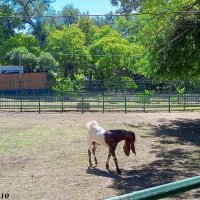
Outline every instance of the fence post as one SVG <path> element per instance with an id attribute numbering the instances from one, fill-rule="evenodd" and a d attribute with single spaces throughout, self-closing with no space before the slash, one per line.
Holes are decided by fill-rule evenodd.
<path id="1" fill-rule="evenodd" d="M 19 76 L 20 90 L 20 112 L 22 112 L 22 83 L 21 74 L 20 72 Z"/>
<path id="2" fill-rule="evenodd" d="M 171 103 L 170 105 L 171 99 L 169 95 L 168 100 L 168 108 L 169 114 L 171 111 Z"/>
<path id="3" fill-rule="evenodd" d="M 64 110 L 64 97 L 62 93 L 62 96 L 61 99 L 62 97 L 61 108 L 62 113 Z"/>
<path id="4" fill-rule="evenodd" d="M 187 95 L 183 94 L 183 98 L 184 102 L 183 101 L 184 105 L 184 112 L 186 109 L 186 96 Z"/>
<path id="5" fill-rule="evenodd" d="M 20 94 L 20 111 L 21 113 L 23 108 L 22 107 L 22 96 Z"/>
<path id="6" fill-rule="evenodd" d="M 145 113 L 146 111 L 146 104 L 145 106 L 146 100 L 146 95 L 144 93 L 143 103 L 143 107 Z"/>
<path id="7" fill-rule="evenodd" d="M 84 111 L 84 99 L 82 95 L 82 114 Z"/>
<path id="8" fill-rule="evenodd" d="M 103 114 L 104 112 L 105 107 L 104 106 L 105 106 L 104 103 L 104 92 L 103 94 Z"/>
<path id="9" fill-rule="evenodd" d="M 40 101 L 40 97 L 38 98 L 39 108 L 39 114 L 41 112 L 41 108 Z"/>
<path id="10" fill-rule="evenodd" d="M 127 99 L 125 95 L 125 113 L 127 113 Z"/>
<path id="11" fill-rule="evenodd" d="M 21 74 L 20 72 L 19 77 L 20 89 L 20 93 L 22 96 L 22 83 Z"/>

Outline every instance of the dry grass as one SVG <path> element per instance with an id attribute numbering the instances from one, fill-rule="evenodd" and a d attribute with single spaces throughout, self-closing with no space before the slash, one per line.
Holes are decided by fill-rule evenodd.
<path id="1" fill-rule="evenodd" d="M 48 113 L 44 114 L 32 113 L 15 113 L 1 112 L 0 117 L 0 174 L 1 178 L 0 187 L 0 193 L 10 193 L 9 199 L 17 200 L 26 199 L 31 200 L 54 199 L 59 200 L 74 199 L 78 199 L 82 200 L 87 199 L 104 199 L 118 195 L 135 191 L 197 175 L 199 174 L 200 152 L 198 148 L 200 144 L 200 126 L 199 113 L 161 113 L 103 114 L 62 114 Z M 98 167 L 92 168 L 88 168 L 87 146 L 86 139 L 87 131 L 85 127 L 85 123 L 95 119 L 106 128 L 123 128 L 135 131 L 137 138 L 136 148 L 137 152 L 137 156 L 132 155 L 127 158 L 123 153 L 121 143 L 116 151 L 122 173 L 121 177 L 115 174 L 115 166 L 111 159 L 110 168 L 114 171 L 109 174 L 105 168 L 105 164 L 107 157 L 107 149 L 101 147 L 97 149 L 97 156 L 99 163 Z M 179 199 L 185 199 L 200 198 L 200 191 L 197 189 L 172 197 Z"/>

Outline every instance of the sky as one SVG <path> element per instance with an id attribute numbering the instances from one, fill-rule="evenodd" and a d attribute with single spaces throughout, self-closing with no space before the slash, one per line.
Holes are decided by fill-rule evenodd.
<path id="1" fill-rule="evenodd" d="M 52 4 L 52 5 L 56 11 L 60 11 L 64 6 L 69 4 L 73 4 L 75 8 L 78 8 L 81 13 L 89 11 L 89 14 L 98 14 L 96 15 L 106 14 L 111 11 L 115 12 L 116 9 L 117 8 L 112 6 L 109 0 L 74 0 L 56 0 L 56 2 Z"/>

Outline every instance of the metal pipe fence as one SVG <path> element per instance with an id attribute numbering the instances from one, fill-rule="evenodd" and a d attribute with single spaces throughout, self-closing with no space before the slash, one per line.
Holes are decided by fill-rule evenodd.
<path id="1" fill-rule="evenodd" d="M 30 80 L 25 80 L 21 79 L 17 81 L 13 81 L 9 79 L 7 80 L 0 80 L 0 95 L 42 95 L 42 94 L 46 95 L 50 95 L 61 94 L 59 95 L 68 94 L 78 94 L 101 93 L 113 94 L 115 95 L 121 93 L 137 93 L 142 92 L 165 93 L 178 93 L 177 89 L 183 89 L 184 92 L 195 93 L 200 91 L 200 82 L 195 83 L 191 83 L 188 81 L 146 81 L 148 80 L 140 81 L 135 81 L 135 83 L 128 81 L 111 81 L 89 80 L 80 82 L 75 88 L 70 88 L 64 80 L 60 82 L 56 81 Z"/>
<path id="2" fill-rule="evenodd" d="M 157 186 L 150 188 L 138 191 L 123 195 L 107 199 L 108 200 L 140 200 L 155 199 L 159 199 L 167 197 L 171 197 L 180 193 L 183 193 L 190 190 L 194 189 L 199 188 L 200 184 L 200 176 L 195 176 L 193 177 L 166 184 Z"/>
<path id="3" fill-rule="evenodd" d="M 61 95 L 57 96 L 53 95 L 0 95 L 0 110 L 20 111 L 27 112 L 29 111 L 34 112 L 78 112 L 82 113 L 89 112 L 126 112 L 155 112 L 162 111 L 166 112 L 181 111 L 193 111 L 200 110 L 200 93 L 192 94 L 163 94 L 147 95 L 139 93 L 133 93 L 135 94 L 121 95 L 101 95 L 103 94 L 89 95 L 71 96 Z"/>

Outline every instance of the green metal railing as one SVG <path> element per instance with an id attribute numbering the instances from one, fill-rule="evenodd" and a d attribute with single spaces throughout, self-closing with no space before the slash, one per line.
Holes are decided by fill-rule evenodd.
<path id="1" fill-rule="evenodd" d="M 175 182 L 162 185 L 147 189 L 131 193 L 116 197 L 108 199 L 109 200 L 136 200 L 159 199 L 165 197 L 171 196 L 174 194 L 185 192 L 185 191 L 200 187 L 200 176 L 195 176 L 197 177 L 194 177 L 178 181 Z"/>
<path id="2" fill-rule="evenodd" d="M 200 110 L 200 94 L 181 94 L 183 95 L 175 94 L 163 94 L 147 95 L 139 93 L 124 95 L 101 95 L 103 94 L 95 95 L 69 96 L 61 95 L 62 96 L 48 95 L 45 96 L 41 95 L 0 95 L 0 110 L 23 111 L 30 111 L 43 112 L 47 111 L 60 112 L 82 112 L 80 113 L 89 112 L 128 112 L 147 112 L 164 111 L 166 112 L 181 111 Z"/>

